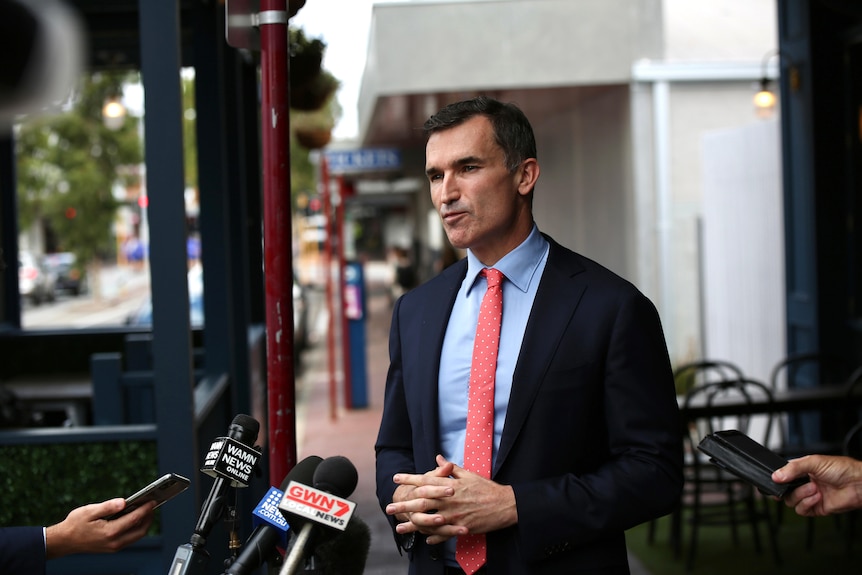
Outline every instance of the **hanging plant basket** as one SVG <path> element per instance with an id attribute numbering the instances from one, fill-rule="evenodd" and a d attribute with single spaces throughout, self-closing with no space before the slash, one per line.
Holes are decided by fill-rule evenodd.
<path id="1" fill-rule="evenodd" d="M 337 90 L 339 83 L 330 73 L 323 71 L 309 82 L 301 85 L 295 85 L 291 83 L 289 96 L 290 106 L 293 110 L 308 111 L 318 111 Z"/>
<path id="2" fill-rule="evenodd" d="M 294 130 L 297 141 L 304 147 L 310 150 L 324 148 L 331 140 L 331 130 L 327 128 L 299 127 Z"/>

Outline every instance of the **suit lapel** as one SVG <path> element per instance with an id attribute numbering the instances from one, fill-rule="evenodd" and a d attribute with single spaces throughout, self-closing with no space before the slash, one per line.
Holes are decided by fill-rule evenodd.
<path id="1" fill-rule="evenodd" d="M 507 410 L 506 419 L 494 471 L 501 467 L 520 432 L 529 413 L 551 361 L 587 286 L 586 279 L 581 273 L 583 268 L 572 253 L 548 238 L 550 245 L 549 257 L 541 279 L 526 328 L 518 359 L 513 376 L 513 383 Z"/>
<path id="2" fill-rule="evenodd" d="M 422 401 L 421 411 L 426 441 L 432 442 L 439 437 L 438 384 L 443 341 L 456 296 L 466 273 L 467 263 L 464 259 L 446 269 L 426 292 L 431 295 L 423 298 L 421 305 L 421 318 L 419 340 L 419 362 L 421 378 L 420 386 Z M 440 447 L 439 443 L 430 446 L 432 453 L 439 453 Z"/>

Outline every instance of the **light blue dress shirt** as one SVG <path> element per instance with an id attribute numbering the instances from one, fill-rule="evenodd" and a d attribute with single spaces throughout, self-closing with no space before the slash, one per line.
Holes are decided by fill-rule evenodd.
<path id="1" fill-rule="evenodd" d="M 468 268 L 451 313 L 443 344 L 438 384 L 439 396 L 439 413 L 442 453 L 448 460 L 463 467 L 469 380 L 473 346 L 480 305 L 488 284 L 478 275 L 484 267 L 470 250 L 467 250 Z M 506 415 L 514 370 L 519 354 L 524 333 L 539 283 L 547 261 L 549 245 L 535 225 L 526 240 L 496 263 L 494 267 L 503 273 L 503 308 L 500 343 L 495 378 L 495 406 L 493 456 L 495 461 Z"/>

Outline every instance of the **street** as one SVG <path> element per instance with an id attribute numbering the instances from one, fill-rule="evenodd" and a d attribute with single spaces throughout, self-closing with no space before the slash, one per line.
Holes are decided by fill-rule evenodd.
<path id="1" fill-rule="evenodd" d="M 22 327 L 26 329 L 83 328 L 124 324 L 127 317 L 140 308 L 149 299 L 149 272 L 144 268 L 135 270 L 113 266 L 101 269 L 97 282 L 91 282 L 89 292 L 77 296 L 58 294 L 55 302 L 46 302 L 36 306 L 27 301 L 23 301 L 21 315 Z"/>

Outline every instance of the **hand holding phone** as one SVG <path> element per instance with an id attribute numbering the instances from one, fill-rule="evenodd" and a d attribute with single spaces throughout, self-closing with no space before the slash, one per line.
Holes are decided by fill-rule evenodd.
<path id="1" fill-rule="evenodd" d="M 126 499 L 126 506 L 119 512 L 104 518 L 110 520 L 115 519 L 129 513 L 143 504 L 152 501 L 157 501 L 156 507 L 158 507 L 170 499 L 187 489 L 190 483 L 188 479 L 177 474 L 169 473 L 159 478 Z"/>
<path id="2" fill-rule="evenodd" d="M 709 456 L 711 462 L 755 486 L 764 494 L 782 498 L 799 486 L 809 481 L 808 477 L 802 477 L 788 483 L 780 484 L 773 482 L 771 476 L 773 471 L 787 464 L 787 460 L 749 437 L 738 430 L 722 430 L 705 436 L 697 447 Z"/>

